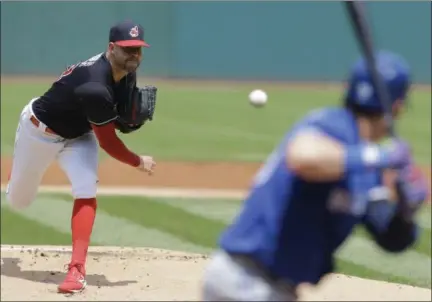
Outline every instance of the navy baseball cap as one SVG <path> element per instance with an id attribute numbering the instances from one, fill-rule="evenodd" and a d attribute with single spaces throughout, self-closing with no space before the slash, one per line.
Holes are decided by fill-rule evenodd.
<path id="1" fill-rule="evenodd" d="M 115 25 L 111 27 L 109 37 L 109 42 L 112 42 L 122 47 L 150 47 L 150 45 L 145 42 L 144 37 L 144 30 L 142 26 L 129 20 L 126 20 Z"/>

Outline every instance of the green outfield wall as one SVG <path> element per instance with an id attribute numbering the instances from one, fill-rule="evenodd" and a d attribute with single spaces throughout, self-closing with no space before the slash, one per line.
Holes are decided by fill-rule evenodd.
<path id="1" fill-rule="evenodd" d="M 57 74 L 67 65 L 105 50 L 107 43 L 109 26 L 122 19 L 129 18 L 141 23 L 146 29 L 146 38 L 151 45 L 145 52 L 145 59 L 140 71 L 143 75 L 163 77 L 216 78 L 310 81 L 336 81 L 344 79 L 348 67 L 358 54 L 357 46 L 340 2 L 268 2 L 213 2 L 209 1 L 195 2 L 62 2 L 15 2 L 1 2 L 1 74 L 51 75 Z M 406 57 L 412 67 L 416 83 L 431 83 L 431 3 L 427 1 L 394 2 L 367 3 L 378 46 L 396 51 Z"/>

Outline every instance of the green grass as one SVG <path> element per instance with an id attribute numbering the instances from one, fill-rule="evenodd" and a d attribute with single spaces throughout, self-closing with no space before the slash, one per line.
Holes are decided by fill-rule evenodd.
<path id="1" fill-rule="evenodd" d="M 367 268 L 367 267 L 355 264 L 351 262 L 338 259 L 336 263 L 336 269 L 339 273 L 352 276 L 356 276 L 362 278 L 377 280 L 396 283 L 401 284 L 406 284 L 416 286 L 422 286 L 410 279 L 386 274 L 382 273 L 377 270 Z M 425 281 L 424 287 L 429 287 Z"/>
<path id="2" fill-rule="evenodd" d="M 2 208 L 1 219 L 1 243 L 15 245 L 15 244 L 24 245 L 44 245 L 48 244 L 59 245 L 67 245 L 71 244 L 71 236 L 66 233 L 60 232 L 54 228 L 46 225 L 41 222 L 34 221 L 6 208 Z"/>
<path id="3" fill-rule="evenodd" d="M 253 87 L 246 84 L 236 86 L 232 83 L 228 86 L 221 85 L 189 84 L 185 85 L 166 83 L 158 85 L 158 102 L 154 120 L 143 127 L 141 131 L 123 136 L 126 143 L 138 152 L 154 154 L 160 160 L 192 160 L 196 161 L 213 160 L 238 161 L 236 160 L 254 161 L 264 159 L 288 128 L 306 112 L 317 107 L 338 104 L 342 91 L 338 89 L 326 89 L 322 90 L 302 88 L 286 88 L 263 84 L 261 88 L 267 90 L 269 97 L 269 104 L 261 109 L 255 109 L 247 103 L 247 95 Z M 413 144 L 416 158 L 421 163 L 430 164 L 431 148 L 431 92 L 418 90 L 413 92 L 411 99 L 412 104 L 400 124 L 400 133 Z M 48 88 L 49 82 L 45 84 L 32 84 L 28 83 L 12 84 L 3 84 L 1 91 L 1 150 L 3 154 L 11 154 L 18 117 L 23 106 L 33 97 L 41 94 Z"/>
<path id="4" fill-rule="evenodd" d="M 122 217 L 148 228 L 155 228 L 163 232 L 169 233 L 181 239 L 203 247 L 214 248 L 218 236 L 225 226 L 223 223 L 195 214 L 191 213 L 184 209 L 166 204 L 144 197 L 128 198 L 121 208 L 118 205 L 118 199 L 115 197 L 103 197 L 101 201 L 101 208 L 110 214 Z"/>
<path id="5" fill-rule="evenodd" d="M 235 216 L 241 204 L 238 200 L 228 200 L 169 198 L 152 198 L 124 196 L 99 196 L 98 213 L 92 238 L 93 245 L 107 245 L 140 246 L 208 253 L 214 249 L 220 234 Z M 419 241 L 415 247 L 406 253 L 393 255 L 379 250 L 362 228 L 357 228 L 353 236 L 338 251 L 336 265 L 338 272 L 361 277 L 398 282 L 430 288 L 431 280 L 430 272 L 431 252 L 430 238 L 431 234 L 430 227 L 425 221 L 430 221 L 431 209 L 428 205 L 423 209 L 421 217 L 424 228 Z M 37 200 L 27 209 L 17 213 L 10 210 L 6 204 L 2 203 L 2 219 L 1 224 L 2 244 L 70 244 L 70 216 L 72 204 L 69 196 L 61 194 L 39 194 Z"/>

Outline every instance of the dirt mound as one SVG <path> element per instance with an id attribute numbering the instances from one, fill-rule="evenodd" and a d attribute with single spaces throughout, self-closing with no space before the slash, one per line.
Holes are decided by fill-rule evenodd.
<path id="1" fill-rule="evenodd" d="M 74 300 L 88 301 L 92 300 L 117 301 L 126 300 L 130 301 L 179 300 L 199 300 L 199 283 L 205 261 L 205 256 L 159 250 L 136 248 L 103 248 L 91 248 L 87 264 L 87 277 L 88 287 L 83 293 L 74 296 Z M 57 286 L 65 276 L 65 271 L 59 271 L 70 259 L 70 249 L 55 247 L 51 248 L 41 247 L 37 251 L 33 248 L 22 247 L 12 250 L 2 246 L 1 285 L 1 300 L 42 301 L 53 301 L 70 300 L 70 298 L 57 293 Z"/>
<path id="2" fill-rule="evenodd" d="M 89 252 L 89 257 L 87 265 L 87 278 L 88 286 L 85 291 L 74 296 L 73 300 L 89 301 L 94 300 L 105 301 L 109 300 L 138 301 L 172 300 L 195 301 L 199 300 L 201 278 L 208 258 L 202 255 L 143 248 L 92 247 Z M 60 247 L 18 247 L 2 246 L 1 285 L 1 300 L 42 301 L 64 301 L 72 298 L 56 293 L 57 285 L 63 280 L 65 273 L 59 270 L 69 261 L 70 253 L 70 248 Z M 422 289 L 408 286 L 368 280 L 340 275 L 331 275 L 317 290 L 311 290 L 307 287 L 302 289 L 302 300 L 309 301 L 361 300 L 398 301 L 430 301 L 431 291 L 427 289 Z"/>

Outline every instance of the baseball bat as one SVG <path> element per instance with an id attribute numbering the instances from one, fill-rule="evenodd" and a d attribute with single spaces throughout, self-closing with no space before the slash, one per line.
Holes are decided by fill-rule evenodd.
<path id="1" fill-rule="evenodd" d="M 365 58 L 372 82 L 377 94 L 379 100 L 383 106 L 384 110 L 384 115 L 387 127 L 389 132 L 392 137 L 396 137 L 392 115 L 392 104 L 387 90 L 376 68 L 376 62 L 374 54 L 374 48 L 372 40 L 372 36 L 367 25 L 366 17 L 361 2 L 355 1 L 346 1 L 345 3 L 350 19 L 353 28 Z"/>
<path id="2" fill-rule="evenodd" d="M 368 27 L 366 17 L 362 3 L 358 1 L 346 1 L 345 6 L 349 16 L 350 21 L 361 49 L 366 61 L 368 70 L 371 76 L 372 83 L 377 94 L 378 99 L 381 103 L 384 109 L 384 117 L 388 131 L 391 137 L 397 137 L 395 130 L 392 114 L 392 103 L 387 89 L 377 69 L 374 53 L 374 46 L 372 40 L 372 35 Z M 407 214 L 407 219 L 409 219 L 411 215 L 411 211 L 408 205 L 404 188 L 405 184 L 398 178 L 395 185 L 398 198 L 398 204 L 402 213 Z"/>

